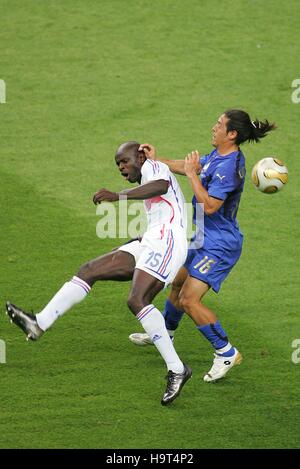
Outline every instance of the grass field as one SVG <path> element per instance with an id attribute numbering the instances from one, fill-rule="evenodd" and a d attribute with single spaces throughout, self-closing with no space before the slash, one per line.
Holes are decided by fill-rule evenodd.
<path id="1" fill-rule="evenodd" d="M 299 2 L 274 0 L 191 1 L 51 0 L 0 0 L 0 79 L 5 80 L 7 91 L 6 104 L 0 104 L 1 172 L 0 291 L 3 310 L 0 322 L 0 338 L 6 342 L 6 364 L 0 364 L 0 448 L 297 448 L 300 444 L 299 364 L 292 363 L 292 340 L 300 338 L 299 315 L 299 242 L 300 104 L 291 103 L 292 81 L 300 77 Z M 182 358 L 193 367 L 194 377 L 184 388 L 181 398 L 165 409 L 159 403 L 165 384 L 164 363 L 153 348 L 137 348 L 126 339 L 130 333 L 141 329 L 125 305 L 129 284 L 98 283 L 87 300 L 68 313 L 37 343 L 26 343 L 24 334 L 10 324 L 4 314 L 4 304 L 7 298 L 28 310 L 39 311 L 82 263 L 113 248 L 119 241 L 96 237 L 97 214 L 91 200 L 93 193 L 102 186 L 117 190 L 129 185 L 118 176 L 113 159 L 117 145 L 126 140 L 151 141 L 163 156 L 181 157 L 196 147 L 202 154 L 210 151 L 211 127 L 220 114 L 229 107 L 241 107 L 261 119 L 268 118 L 278 124 L 278 130 L 259 145 L 244 145 L 248 174 L 238 219 L 245 238 L 243 256 L 217 295 L 209 293 L 206 304 L 217 312 L 232 341 L 244 354 L 244 363 L 220 382 L 212 386 L 203 382 L 202 375 L 211 367 L 212 351 L 188 318 L 184 318 L 176 337 L 176 348 Z M 281 193 L 269 196 L 260 193 L 251 185 L 250 172 L 255 161 L 267 155 L 276 155 L 288 165 L 290 176 L 289 183 Z M 181 176 L 180 183 L 188 200 L 192 195 L 186 179 Z M 156 304 L 162 309 L 167 292 L 157 297 Z"/>

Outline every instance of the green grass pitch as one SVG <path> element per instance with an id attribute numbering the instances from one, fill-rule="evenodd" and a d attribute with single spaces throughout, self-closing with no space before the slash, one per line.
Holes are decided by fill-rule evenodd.
<path id="1" fill-rule="evenodd" d="M 98 0 L 0 0 L 1 21 L 0 38 L 0 78 L 6 82 L 6 104 L 0 104 L 1 127 L 0 189 L 1 205 L 0 293 L 1 297 L 0 338 L 6 342 L 6 363 L 0 363 L 0 448 L 298 448 L 300 443 L 299 365 L 292 362 L 292 341 L 300 338 L 299 315 L 299 207 L 300 142 L 299 135 L 300 104 L 291 102 L 292 81 L 299 77 L 299 2 L 274 0 L 190 1 Z M 238 219 L 245 236 L 243 255 L 218 295 L 209 293 L 206 303 L 217 312 L 231 340 L 243 352 L 244 362 L 219 383 L 212 385 L 203 382 L 202 377 L 211 365 L 212 351 L 188 318 L 184 318 L 176 337 L 176 347 L 181 357 L 193 368 L 194 375 L 174 404 L 164 409 L 159 401 L 165 386 L 165 365 L 154 348 L 137 348 L 127 340 L 128 334 L 141 329 L 125 305 L 129 284 L 98 283 L 89 297 L 64 316 L 38 343 L 26 343 L 24 335 L 4 316 L 4 304 L 7 298 L 26 309 L 39 310 L 82 263 L 113 248 L 119 241 L 99 239 L 96 235 L 97 214 L 91 200 L 93 193 L 102 186 L 116 190 L 129 186 L 118 175 L 113 159 L 117 145 L 126 140 L 149 141 L 157 146 L 161 155 L 180 158 L 195 148 L 204 153 L 210 150 L 211 127 L 219 115 L 228 107 L 243 107 L 251 116 L 274 120 L 279 128 L 259 145 L 244 145 L 248 174 Z M 256 191 L 250 181 L 251 168 L 258 159 L 275 154 L 287 164 L 291 176 L 283 192 L 267 196 Z M 192 194 L 185 177 L 179 180 L 188 200 Z M 162 309 L 167 292 L 157 297 L 156 304 Z"/>

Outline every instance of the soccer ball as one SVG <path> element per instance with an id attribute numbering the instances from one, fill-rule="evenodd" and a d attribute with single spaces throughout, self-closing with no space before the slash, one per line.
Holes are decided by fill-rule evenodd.
<path id="1" fill-rule="evenodd" d="M 267 157 L 262 159 L 256 163 L 252 170 L 251 178 L 253 183 L 256 187 L 260 191 L 267 194 L 271 194 L 277 192 L 282 189 L 288 180 L 288 170 L 282 161 L 276 158 L 272 157 Z"/>

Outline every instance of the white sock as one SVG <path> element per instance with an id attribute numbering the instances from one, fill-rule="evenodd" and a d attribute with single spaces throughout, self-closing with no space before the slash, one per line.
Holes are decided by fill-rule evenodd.
<path id="1" fill-rule="evenodd" d="M 44 331 L 45 331 L 61 316 L 74 305 L 82 301 L 86 296 L 89 292 L 91 288 L 87 283 L 78 277 L 74 276 L 70 281 L 65 283 L 62 287 L 55 295 L 41 312 L 36 315 L 37 322 L 39 327 Z"/>
<path id="2" fill-rule="evenodd" d="M 153 305 L 151 304 L 144 307 L 136 316 L 146 332 L 150 337 L 167 365 L 168 370 L 171 370 L 176 373 L 182 373 L 184 370 L 184 366 L 177 354 L 167 331 L 164 318 L 158 309 Z"/>

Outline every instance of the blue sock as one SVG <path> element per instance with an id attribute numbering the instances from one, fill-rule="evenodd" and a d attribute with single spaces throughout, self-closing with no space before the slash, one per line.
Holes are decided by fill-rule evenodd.
<path id="1" fill-rule="evenodd" d="M 183 311 L 177 310 L 177 309 L 168 299 L 165 304 L 165 307 L 162 313 L 165 319 L 165 322 L 167 330 L 171 330 L 172 331 L 176 330 L 182 317 L 184 313 Z"/>
<path id="2" fill-rule="evenodd" d="M 219 321 L 218 321 L 213 324 L 208 324 L 204 326 L 197 326 L 197 328 L 205 337 L 211 344 L 215 349 L 217 354 L 227 357 L 233 356 L 235 352 L 234 347 L 232 347 L 228 340 L 227 336 Z M 228 348 L 223 351 L 224 347 Z"/>

